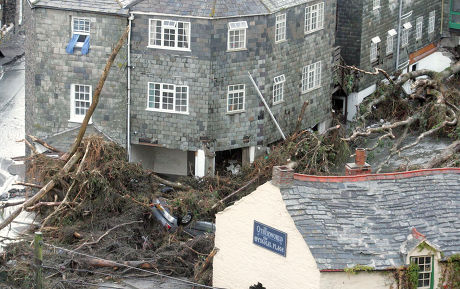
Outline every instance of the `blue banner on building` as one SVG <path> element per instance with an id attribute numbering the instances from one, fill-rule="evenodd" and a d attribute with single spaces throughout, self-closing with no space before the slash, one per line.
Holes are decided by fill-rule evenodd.
<path id="1" fill-rule="evenodd" d="M 287 238 L 287 234 L 283 232 L 271 227 L 255 221 L 254 222 L 253 243 L 285 257 L 286 257 Z"/>

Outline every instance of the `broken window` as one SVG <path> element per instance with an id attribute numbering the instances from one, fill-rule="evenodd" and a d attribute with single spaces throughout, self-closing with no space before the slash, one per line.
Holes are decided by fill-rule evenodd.
<path id="1" fill-rule="evenodd" d="M 73 84 L 71 86 L 71 106 L 70 121 L 75 122 L 82 122 L 90 106 L 92 99 L 92 89 L 91 85 Z"/>
<path id="2" fill-rule="evenodd" d="M 286 13 L 282 14 L 280 14 L 276 16 L 275 39 L 275 42 L 280 42 L 286 40 Z"/>
<path id="3" fill-rule="evenodd" d="M 227 112 L 235 112 L 242 111 L 244 110 L 245 92 L 245 85 L 243 84 L 238 84 L 236 85 L 229 85 L 228 87 L 227 102 Z"/>
<path id="4" fill-rule="evenodd" d="M 238 22 L 232 22 L 228 23 L 228 50 L 236 50 L 245 49 L 246 47 L 246 31 L 248 27 L 247 22 L 245 21 L 240 21 Z"/>
<path id="5" fill-rule="evenodd" d="M 190 50 L 190 22 L 185 22 L 170 20 L 166 20 L 150 19 L 149 32 L 149 47 L 158 48 L 168 49 L 185 50 Z"/>
<path id="6" fill-rule="evenodd" d="M 322 2 L 311 6 L 307 6 L 305 9 L 305 33 L 311 33 L 315 31 L 323 29 L 324 15 L 324 2 Z"/>
<path id="7" fill-rule="evenodd" d="M 184 113 L 188 113 L 188 86 L 182 86 L 170 84 L 160 83 L 148 83 L 148 91 L 147 110 L 167 112 Z"/>
<path id="8" fill-rule="evenodd" d="M 308 65 L 303 68 L 302 77 L 302 92 L 306 92 L 320 87 L 321 83 L 321 61 Z"/>

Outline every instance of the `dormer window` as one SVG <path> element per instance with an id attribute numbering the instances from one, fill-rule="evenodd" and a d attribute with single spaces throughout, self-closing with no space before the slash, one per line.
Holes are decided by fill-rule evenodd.
<path id="1" fill-rule="evenodd" d="M 238 22 L 229 22 L 228 25 L 228 49 L 229 51 L 240 50 L 246 49 L 246 31 L 248 27 L 247 22 L 245 21 L 240 21 Z"/>

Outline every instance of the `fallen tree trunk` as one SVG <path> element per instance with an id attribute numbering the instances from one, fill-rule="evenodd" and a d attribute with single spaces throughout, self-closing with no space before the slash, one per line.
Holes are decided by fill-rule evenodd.
<path id="1" fill-rule="evenodd" d="M 46 184 L 38 193 L 23 203 L 20 208 L 16 210 L 3 221 L 0 225 L 0 230 L 4 228 L 14 220 L 24 209 L 33 205 L 37 202 L 51 190 L 53 189 L 57 182 L 53 179 Z M 82 155 L 79 151 L 73 155 L 61 170 L 59 175 L 64 175 L 69 173 L 71 169 L 78 161 Z"/>
<path id="2" fill-rule="evenodd" d="M 108 260 L 92 258 L 88 258 L 81 261 L 87 266 L 96 267 L 106 267 L 113 268 L 117 269 L 121 267 L 120 263 L 126 266 L 145 269 L 156 269 L 155 263 L 152 261 L 133 261 L 117 262 Z"/>
<path id="3" fill-rule="evenodd" d="M 44 141 L 32 135 L 28 135 L 29 138 L 34 142 L 36 142 L 40 144 L 46 148 L 52 151 L 57 152 L 61 152 L 61 151 L 50 145 Z"/>
<path id="4" fill-rule="evenodd" d="M 427 163 L 422 168 L 426 169 L 438 167 L 443 163 L 445 162 L 455 154 L 455 153 L 460 152 L 460 140 L 457 140 L 450 145 L 445 149 L 438 155 L 433 158 Z"/>
<path id="5" fill-rule="evenodd" d="M 182 183 L 173 182 L 166 180 L 162 178 L 155 174 L 156 173 L 151 172 L 150 175 L 153 178 L 159 182 L 165 185 L 170 186 L 177 189 L 182 190 L 191 190 L 192 188 L 186 185 L 180 184 Z"/>

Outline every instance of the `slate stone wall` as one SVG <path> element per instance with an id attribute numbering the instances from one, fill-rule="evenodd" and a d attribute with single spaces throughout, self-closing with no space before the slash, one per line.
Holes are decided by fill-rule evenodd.
<path id="1" fill-rule="evenodd" d="M 257 145 L 265 145 L 280 139 L 279 134 L 248 76 L 248 70 L 252 74 L 266 100 L 286 134 L 293 130 L 303 102 L 309 100 L 310 104 L 306 110 L 303 127 L 310 127 L 330 118 L 330 100 L 332 49 L 334 42 L 335 14 L 335 3 L 327 2 L 325 9 L 324 29 L 308 35 L 304 34 L 305 4 L 284 10 L 287 14 L 287 41 L 275 45 L 274 36 L 276 14 L 247 17 L 211 20 L 207 19 L 165 17 L 136 15 L 132 39 L 132 56 L 134 68 L 132 74 L 132 139 L 135 144 L 139 138 L 148 138 L 168 148 L 187 150 L 196 150 L 201 148 L 200 136 L 215 140 L 214 149 L 218 151 Z M 148 18 L 191 21 L 191 52 L 147 48 L 148 40 Z M 189 115 L 160 112 L 147 111 L 147 86 L 149 81 L 189 85 Z M 238 51 L 227 51 L 228 22 L 248 21 L 246 50 Z M 322 60 L 322 84 L 320 88 L 307 93 L 301 94 L 301 79 L 303 66 Z M 245 111 L 234 113 L 227 113 L 227 93 L 228 85 L 245 84 Z M 273 105 L 273 78 L 284 73 L 286 78 L 283 103 Z M 309 5 L 319 2 L 314 0 Z"/>
<path id="2" fill-rule="evenodd" d="M 6 24 L 8 25 L 11 23 L 16 24 L 15 20 L 16 6 L 16 0 L 5 0 L 2 2 L 4 3 L 0 2 L 2 5 L 2 9 L 1 12 L 3 12 L 2 25 Z"/>
<path id="3" fill-rule="evenodd" d="M 78 84 L 91 85 L 93 94 L 108 58 L 125 29 L 127 22 L 126 18 L 115 16 L 39 8 L 31 9 L 27 4 L 24 9 L 27 28 L 26 47 L 26 134 L 32 134 L 43 139 L 64 132 L 81 124 L 69 122 L 70 114 L 70 94 L 71 84 Z M 100 102 L 92 117 L 93 124 L 100 129 L 109 137 L 123 146 L 126 142 L 126 66 L 127 50 L 125 44 L 115 60 L 100 96 Z M 87 55 L 82 55 L 80 49 L 76 48 L 72 55 L 66 53 L 65 49 L 71 37 L 71 16 L 89 17 L 91 21 L 91 30 L 90 50 Z"/>
<path id="4" fill-rule="evenodd" d="M 372 71 L 375 66 L 386 70 L 391 74 L 395 71 L 397 44 L 397 34 L 394 38 L 394 45 L 393 54 L 386 56 L 386 48 L 387 32 L 392 29 L 398 30 L 399 0 L 380 0 L 380 8 L 373 10 L 373 0 L 353 0 L 353 7 L 357 2 L 361 2 L 362 7 L 361 20 L 361 35 L 351 33 L 347 33 L 345 29 L 340 29 L 341 26 L 355 27 L 359 28 L 359 17 L 354 17 L 349 13 L 348 0 L 339 0 L 338 10 L 339 9 L 338 17 L 339 29 L 337 33 L 338 44 L 342 46 L 342 52 L 347 64 L 356 65 L 365 70 Z M 401 25 L 407 22 L 411 23 L 412 27 L 409 33 L 409 45 L 400 49 L 400 65 L 409 59 L 409 54 L 414 52 L 440 39 L 441 15 L 441 0 L 431 1 L 433 0 L 403 0 L 403 4 L 402 15 L 410 15 L 403 19 Z M 378 63 L 371 64 L 370 59 L 370 53 L 371 39 L 377 36 L 380 36 Z M 375 77 L 369 76 L 364 76 L 360 78 L 359 87 L 359 91 L 375 83 Z M 435 32 L 428 34 L 428 25 L 429 13 L 434 10 L 436 11 Z M 416 19 L 423 15 L 423 29 L 421 40 L 416 40 Z M 350 42 L 360 43 L 360 48 L 356 47 L 348 46 Z M 348 57 L 351 55 L 359 56 L 359 58 Z M 348 41 L 338 41 L 346 37 Z"/>

